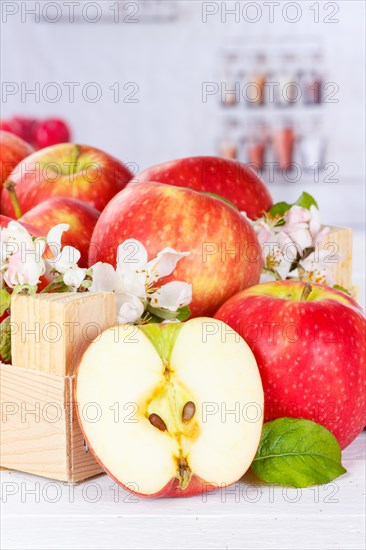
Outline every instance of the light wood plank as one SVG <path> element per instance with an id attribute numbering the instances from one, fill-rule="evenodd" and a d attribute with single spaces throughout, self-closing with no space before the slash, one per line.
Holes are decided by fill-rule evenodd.
<path id="1" fill-rule="evenodd" d="M 22 369 L 8 365 L 1 365 L 0 369 L 1 375 L 1 443 L 0 460 L 1 466 L 62 480 L 68 480 L 66 441 L 67 434 L 65 412 L 65 381 L 63 377 Z"/>
<path id="2" fill-rule="evenodd" d="M 16 295 L 12 296 L 12 322 L 16 328 L 12 336 L 12 362 L 19 367 L 62 375 L 72 375 L 75 371 L 82 355 L 93 339 L 104 330 L 115 324 L 115 297 L 113 293 L 94 294 L 94 293 L 39 294 L 34 296 Z"/>
<path id="3" fill-rule="evenodd" d="M 352 293 L 354 293 L 352 278 L 352 229 L 348 227 L 342 227 L 330 226 L 330 231 L 323 241 L 319 246 L 319 249 L 327 251 L 326 265 L 332 272 L 334 277 L 335 283 L 343 287 Z M 339 254 L 339 259 L 335 258 L 335 254 Z"/>

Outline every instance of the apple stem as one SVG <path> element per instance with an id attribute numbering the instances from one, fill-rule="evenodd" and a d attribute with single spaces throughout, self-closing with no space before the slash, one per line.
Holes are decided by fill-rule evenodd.
<path id="1" fill-rule="evenodd" d="M 72 156 L 71 168 L 73 171 L 74 174 L 76 172 L 76 168 L 77 160 L 79 156 L 80 152 L 80 145 L 75 145 Z"/>
<path id="2" fill-rule="evenodd" d="M 14 209 L 16 219 L 18 219 L 22 217 L 22 213 L 17 195 L 16 194 L 15 188 L 16 184 L 11 180 L 6 180 L 4 183 L 4 188 L 8 191 L 10 198 L 11 203 Z"/>
<path id="3" fill-rule="evenodd" d="M 310 294 L 312 290 L 312 287 L 310 283 L 305 283 L 304 287 L 303 288 L 302 293 L 300 297 L 300 301 L 306 301 Z"/>

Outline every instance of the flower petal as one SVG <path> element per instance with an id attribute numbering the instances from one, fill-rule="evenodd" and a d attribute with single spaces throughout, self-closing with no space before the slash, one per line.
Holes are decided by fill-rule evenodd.
<path id="1" fill-rule="evenodd" d="M 6 283 L 10 288 L 14 288 L 18 284 L 22 285 L 27 284 L 33 286 L 38 284 L 40 277 L 45 273 L 45 265 L 43 260 L 38 261 L 35 252 L 33 258 L 28 254 L 26 257 L 20 249 L 19 251 L 11 256 L 9 260 L 8 269 L 5 271 L 3 276 Z"/>
<path id="2" fill-rule="evenodd" d="M 180 308 L 189 304 L 192 299 L 192 285 L 184 282 L 177 281 L 173 281 L 164 285 L 151 294 L 151 305 L 154 307 L 159 307 L 167 309 L 170 311 L 176 311 Z"/>
<path id="3" fill-rule="evenodd" d="M 78 289 L 85 278 L 87 270 L 87 269 L 76 267 L 78 266 L 72 266 L 64 273 L 63 280 L 65 284 L 75 290 L 77 290 Z"/>
<path id="4" fill-rule="evenodd" d="M 127 269 L 137 270 L 147 265 L 147 252 L 143 244 L 139 241 L 135 239 L 128 239 L 118 246 L 117 253 L 117 270 L 121 268 L 124 270 Z"/>
<path id="5" fill-rule="evenodd" d="M 128 239 L 119 245 L 117 255 L 117 266 L 116 270 L 118 277 L 118 281 L 117 290 L 124 294 L 130 294 L 141 298 L 145 298 L 146 294 L 147 264 L 147 252 L 142 243 L 135 239 Z"/>
<path id="6" fill-rule="evenodd" d="M 75 267 L 79 260 L 81 255 L 79 251 L 75 248 L 67 245 L 61 251 L 57 258 L 51 259 L 47 259 L 46 261 L 51 264 L 54 269 L 60 273 L 64 273 L 71 267 Z"/>
<path id="7" fill-rule="evenodd" d="M 311 205 L 310 210 L 310 216 L 309 229 L 312 237 L 314 237 L 320 230 L 321 225 L 320 222 L 320 214 L 319 210 L 314 206 L 316 205 Z"/>
<path id="8" fill-rule="evenodd" d="M 300 223 L 305 223 L 310 221 L 311 217 L 311 213 L 308 208 L 301 207 L 297 205 L 294 205 L 284 214 L 285 224 L 290 226 L 297 225 Z"/>
<path id="9" fill-rule="evenodd" d="M 106 263 L 98 262 L 91 267 L 92 271 L 92 283 L 88 290 L 91 292 L 111 292 L 117 289 L 117 275 L 115 270 L 111 264 Z"/>
<path id="10" fill-rule="evenodd" d="M 121 324 L 130 323 L 134 323 L 138 321 L 141 317 L 144 311 L 144 307 L 141 301 L 137 297 L 126 294 L 116 293 L 116 319 L 117 323 Z"/>
<path id="11" fill-rule="evenodd" d="M 299 228 L 294 228 L 290 231 L 286 231 L 291 238 L 298 246 L 300 254 L 307 248 L 312 247 L 312 239 L 309 230 L 306 228 L 297 227 Z"/>
<path id="12" fill-rule="evenodd" d="M 178 252 L 172 248 L 168 247 L 159 252 L 156 258 L 152 260 L 147 264 L 148 274 L 148 284 L 151 284 L 156 281 L 160 278 L 170 275 L 174 270 L 178 262 L 183 258 L 191 254 L 188 252 Z"/>
<path id="13" fill-rule="evenodd" d="M 64 232 L 69 230 L 70 227 L 69 224 L 58 224 L 49 231 L 47 235 L 47 242 L 54 257 L 56 257 L 60 254 L 61 248 L 61 242 L 62 236 Z"/>

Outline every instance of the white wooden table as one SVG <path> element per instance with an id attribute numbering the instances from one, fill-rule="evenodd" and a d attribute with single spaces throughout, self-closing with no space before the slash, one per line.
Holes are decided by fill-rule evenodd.
<path id="1" fill-rule="evenodd" d="M 101 475 L 76 485 L 69 485 L 13 471 L 1 471 L 1 546 L 2 550 L 19 549 L 55 550 L 68 549 L 282 549 L 329 549 L 352 550 L 365 549 L 365 453 L 366 431 L 345 451 L 343 460 L 348 473 L 329 485 L 299 490 L 259 484 L 250 473 L 244 480 L 224 492 L 184 499 L 139 499 L 118 488 L 107 475 Z"/>

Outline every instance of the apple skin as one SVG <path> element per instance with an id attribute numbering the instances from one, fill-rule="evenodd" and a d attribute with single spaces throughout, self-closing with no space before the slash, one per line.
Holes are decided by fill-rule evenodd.
<path id="1" fill-rule="evenodd" d="M 264 211 L 268 211 L 274 203 L 266 186 L 251 168 L 240 162 L 218 157 L 200 156 L 198 157 L 185 158 L 155 165 L 138 174 L 129 184 L 152 181 L 188 188 L 198 191 L 216 194 L 232 202 L 241 211 L 245 211 L 249 218 L 254 219 L 261 217 Z"/>
<path id="2" fill-rule="evenodd" d="M 104 471 L 106 473 L 119 485 L 129 492 L 139 497 L 149 498 L 153 499 L 160 498 L 174 498 L 189 497 L 214 491 L 218 489 L 217 485 L 214 485 L 204 481 L 197 475 L 193 474 L 189 484 L 186 489 L 183 490 L 179 488 L 179 482 L 177 478 L 172 479 L 159 491 L 153 494 L 146 494 L 135 491 L 130 486 L 126 486 L 117 479 L 103 463 L 97 455 L 93 453 L 94 458 L 99 464 Z M 91 449 L 93 448 L 83 430 L 83 437 L 88 448 Z M 82 421 L 78 407 L 76 409 L 79 426 L 82 426 Z"/>
<path id="3" fill-rule="evenodd" d="M 54 226 L 61 223 L 66 223 L 70 225 L 70 229 L 62 235 L 62 246 L 68 245 L 73 246 L 79 250 L 81 254 L 79 263 L 79 267 L 87 267 L 88 261 L 88 252 L 93 231 L 100 214 L 100 212 L 86 203 L 79 200 L 66 197 L 53 197 L 37 205 L 20 218 L 18 221 L 28 223 L 40 229 L 45 235 Z"/>
<path id="4" fill-rule="evenodd" d="M 6 228 L 11 221 L 18 221 L 24 227 L 25 227 L 30 234 L 36 237 L 45 237 L 45 233 L 42 231 L 37 227 L 25 222 L 23 223 L 22 221 L 18 220 L 13 220 L 15 219 L 0 214 L 0 228 Z"/>
<path id="5" fill-rule="evenodd" d="M 26 141 L 15 135 L 5 131 L 0 131 L 0 164 L 1 186 L 16 166 L 25 158 L 33 153 L 34 149 Z"/>
<path id="6" fill-rule="evenodd" d="M 16 135 L 25 141 L 33 146 L 34 136 L 34 132 L 37 124 L 37 120 L 33 118 L 29 117 L 19 116 L 15 116 L 11 118 L 6 120 L 0 120 L 0 129 L 11 133 Z"/>
<path id="7" fill-rule="evenodd" d="M 258 283 L 262 264 L 260 248 L 257 238 L 249 222 L 237 211 L 222 200 L 189 189 L 156 183 L 145 183 L 128 187 L 117 195 L 108 205 L 102 213 L 95 227 L 89 253 L 89 266 L 99 261 L 115 265 L 118 245 L 127 239 L 133 238 L 139 240 L 146 248 L 150 260 L 165 247 L 171 247 L 178 251 L 189 251 L 190 255 L 180 260 L 173 274 L 161 281 L 177 280 L 191 283 L 193 287 L 193 299 L 190 305 L 192 317 L 212 315 L 222 303 L 238 291 Z"/>
<path id="8" fill-rule="evenodd" d="M 64 121 L 60 119 L 50 119 L 38 122 L 34 134 L 34 144 L 37 149 L 41 149 L 47 147 L 61 143 L 65 143 L 70 141 L 71 135 L 70 129 Z"/>
<path id="9" fill-rule="evenodd" d="M 347 294 L 323 285 L 313 284 L 309 300 L 299 301 L 305 283 L 294 281 L 278 281 L 258 285 L 232 296 L 215 314 L 215 318 L 225 322 L 240 334 L 251 348 L 258 364 L 265 394 L 265 422 L 284 416 L 307 419 L 320 423 L 334 434 L 342 449 L 348 446 L 362 430 L 366 423 L 365 402 L 366 398 L 365 341 L 366 321 L 361 307 Z"/>
<path id="10" fill-rule="evenodd" d="M 64 196 L 82 200 L 98 210 L 101 211 L 113 196 L 123 189 L 132 176 L 132 174 L 125 165 L 105 152 L 90 146 L 67 143 L 52 146 L 33 153 L 13 170 L 9 178 L 15 185 L 15 189 L 22 213 L 24 214 L 38 204 L 49 198 L 56 196 Z M 15 216 L 14 210 L 9 197 L 7 193 L 3 191 L 1 213 L 10 217 Z M 76 173 L 67 173 L 73 165 Z"/>

